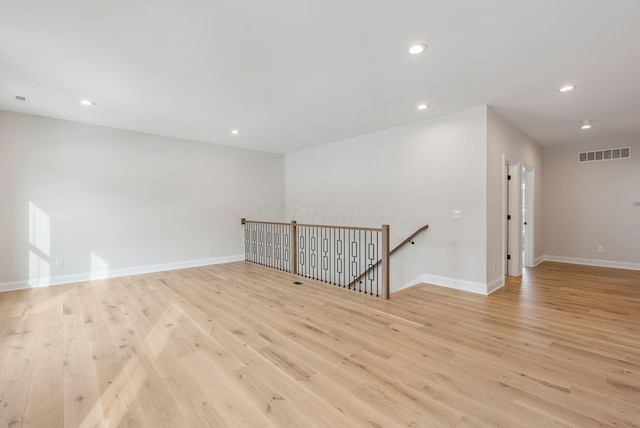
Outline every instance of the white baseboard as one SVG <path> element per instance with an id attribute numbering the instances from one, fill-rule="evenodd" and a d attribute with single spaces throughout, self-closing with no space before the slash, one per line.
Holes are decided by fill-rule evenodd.
<path id="1" fill-rule="evenodd" d="M 158 265 L 152 265 L 95 272 L 56 276 L 45 279 L 41 279 L 35 282 L 28 280 L 0 283 L 0 292 L 24 289 L 35 288 L 104 279 L 166 271 L 204 266 L 225 263 L 235 262 L 244 260 L 244 254 L 239 255 L 177 262 Z"/>
<path id="2" fill-rule="evenodd" d="M 391 291 L 392 294 L 401 291 L 419 284 L 425 282 L 422 278 L 423 278 L 424 274 L 423 276 L 422 274 L 407 283 L 399 288 Z"/>
<path id="3" fill-rule="evenodd" d="M 640 263 L 619 262 L 615 261 L 599 260 L 592 259 L 576 258 L 557 256 L 545 255 L 543 260 L 547 261 L 563 263 L 584 265 L 602 267 L 622 269 L 633 270 L 640 270 Z"/>
<path id="4" fill-rule="evenodd" d="M 537 266 L 544 261 L 545 261 L 545 256 L 543 255 L 538 257 L 534 260 L 534 264 L 533 267 L 535 267 Z"/>
<path id="5" fill-rule="evenodd" d="M 487 294 L 490 294 L 501 288 L 505 285 L 505 280 L 504 275 L 500 277 L 495 279 L 487 284 Z"/>
<path id="6" fill-rule="evenodd" d="M 427 274 L 423 274 L 398 289 L 392 292 L 396 292 L 421 283 L 425 283 L 449 288 L 480 294 L 487 295 L 487 285 L 480 283 L 469 281 L 445 277 Z"/>

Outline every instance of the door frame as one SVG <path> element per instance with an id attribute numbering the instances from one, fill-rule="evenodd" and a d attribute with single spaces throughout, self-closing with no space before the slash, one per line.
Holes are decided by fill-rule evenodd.
<path id="1" fill-rule="evenodd" d="M 504 153 L 502 166 L 503 172 L 503 185 L 502 218 L 503 224 L 502 251 L 503 269 L 502 273 L 503 277 L 508 276 L 518 276 L 522 275 L 522 246 L 521 242 L 522 230 L 522 198 L 521 177 L 522 163 L 508 154 Z M 510 181 L 506 180 L 510 170 L 512 176 Z M 510 210 L 511 212 L 511 220 L 506 219 Z M 510 260 L 506 260 L 509 251 Z M 507 203 L 512 208 L 508 211 Z"/>
<path id="2" fill-rule="evenodd" d="M 527 221 L 527 237 L 524 250 L 525 256 L 525 260 L 523 260 L 523 267 L 531 267 L 535 266 L 534 248 L 535 232 L 535 206 L 534 202 L 535 188 L 535 169 L 526 163 L 522 163 L 522 172 L 523 170 L 522 181 L 526 180 L 526 193 L 522 195 L 522 200 L 526 207 L 526 218 L 521 220 L 523 229 L 524 227 L 524 221 Z"/>

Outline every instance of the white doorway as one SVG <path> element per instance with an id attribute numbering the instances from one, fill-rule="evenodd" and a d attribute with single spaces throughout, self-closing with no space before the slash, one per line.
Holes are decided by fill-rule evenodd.
<path id="1" fill-rule="evenodd" d="M 521 276 L 524 267 L 531 267 L 535 265 L 534 244 L 534 169 L 528 165 L 516 160 L 510 159 L 505 153 L 504 158 L 504 173 L 503 222 L 504 238 L 503 243 L 504 276 Z"/>
<path id="2" fill-rule="evenodd" d="M 524 164 L 521 171 L 522 193 L 522 234 L 521 232 L 522 239 L 521 243 L 522 255 L 523 267 L 533 267 L 535 263 L 533 242 L 534 240 L 534 221 L 533 223 L 534 215 L 534 169 Z"/>
<path id="3" fill-rule="evenodd" d="M 505 276 L 517 276 L 521 275 L 521 259 L 520 255 L 521 247 L 521 236 L 522 232 L 520 227 L 521 219 L 521 192 L 520 188 L 521 178 L 521 168 L 519 162 L 515 161 L 511 161 L 507 159 L 505 163 L 505 174 L 504 181 L 505 185 L 504 226 L 505 233 L 504 248 Z"/>

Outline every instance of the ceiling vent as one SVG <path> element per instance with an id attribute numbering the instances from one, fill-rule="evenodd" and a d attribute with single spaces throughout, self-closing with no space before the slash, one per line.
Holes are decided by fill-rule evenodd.
<path id="1" fill-rule="evenodd" d="M 631 158 L 631 147 L 623 147 L 625 148 L 604 149 L 579 153 L 578 158 L 579 163 L 589 162 L 604 161 L 614 160 L 627 159 Z"/>
<path id="2" fill-rule="evenodd" d="M 26 104 L 26 105 L 30 104 L 30 102 L 29 97 L 20 95 L 14 95 L 14 97 L 15 101 L 21 104 Z"/>

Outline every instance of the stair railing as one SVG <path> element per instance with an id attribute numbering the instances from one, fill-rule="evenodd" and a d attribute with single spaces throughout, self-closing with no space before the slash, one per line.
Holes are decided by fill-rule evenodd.
<path id="1" fill-rule="evenodd" d="M 299 224 L 295 220 L 288 223 L 253 221 L 242 218 L 245 231 L 245 260 L 265 266 L 336 285 L 351 290 L 385 299 L 389 299 L 389 257 L 429 227 L 422 227 L 390 252 L 389 249 L 389 225 L 383 225 L 379 228 Z"/>
<path id="2" fill-rule="evenodd" d="M 429 225 L 425 225 L 417 230 L 411 235 L 389 252 L 389 257 L 396 253 L 398 251 L 410 242 L 414 245 L 414 238 L 429 228 Z M 361 281 L 363 277 L 364 277 L 368 274 L 370 270 L 375 269 L 383 260 L 379 260 L 376 264 L 371 266 L 351 283 L 350 286 L 354 286 L 355 283 Z"/>

